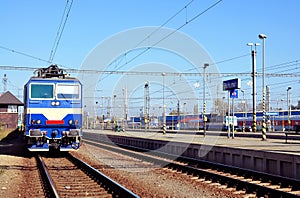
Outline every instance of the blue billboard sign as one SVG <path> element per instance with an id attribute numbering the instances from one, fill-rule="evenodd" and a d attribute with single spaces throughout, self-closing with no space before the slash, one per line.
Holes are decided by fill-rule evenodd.
<path id="1" fill-rule="evenodd" d="M 241 79 L 239 78 L 235 78 L 237 79 L 226 80 L 228 81 L 223 81 L 223 89 L 224 91 L 229 90 L 240 89 L 241 85 Z"/>
<path id="2" fill-rule="evenodd" d="M 238 98 L 238 90 L 230 90 L 230 98 Z"/>

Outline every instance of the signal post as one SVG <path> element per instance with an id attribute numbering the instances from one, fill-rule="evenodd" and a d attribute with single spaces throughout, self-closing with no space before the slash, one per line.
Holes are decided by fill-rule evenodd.
<path id="1" fill-rule="evenodd" d="M 228 115 L 226 119 L 226 123 L 228 128 L 227 127 L 228 134 L 228 138 L 230 138 L 230 123 L 232 126 L 232 138 L 234 138 L 234 127 L 235 123 L 234 114 L 234 98 L 238 98 L 238 89 L 240 89 L 241 85 L 241 79 L 237 78 L 236 79 L 226 80 L 228 81 L 223 81 L 223 89 L 224 91 L 228 91 Z M 231 115 L 230 106 L 230 98 L 232 98 L 232 116 L 229 115 Z"/>

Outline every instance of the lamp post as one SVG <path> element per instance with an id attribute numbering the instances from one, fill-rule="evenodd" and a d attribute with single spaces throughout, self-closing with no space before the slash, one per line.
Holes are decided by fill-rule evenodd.
<path id="1" fill-rule="evenodd" d="M 184 111 L 183 116 L 184 124 L 183 128 L 186 129 L 186 120 L 185 122 L 186 116 L 185 117 L 186 113 L 186 104 L 184 101 L 183 108 L 183 113 Z"/>
<path id="2" fill-rule="evenodd" d="M 242 100 L 243 108 L 243 123 L 242 132 L 245 132 L 245 101 L 244 94 L 244 90 L 241 90 L 241 91 L 243 94 L 243 102 Z"/>
<path id="3" fill-rule="evenodd" d="M 126 87 L 122 89 L 124 98 L 124 108 L 123 123 L 123 130 L 124 132 L 127 127 L 127 123 L 128 107 L 127 92 L 127 87 Z"/>
<path id="4" fill-rule="evenodd" d="M 253 94 L 252 92 L 253 106 L 253 118 L 252 131 L 255 132 L 256 132 L 257 127 L 256 126 L 256 78 L 257 74 L 256 69 L 256 46 L 257 46 L 261 45 L 258 43 L 252 44 L 254 43 L 248 43 L 247 45 L 251 47 L 252 63 L 252 86 Z M 252 47 L 255 46 L 254 50 L 253 51 Z"/>
<path id="5" fill-rule="evenodd" d="M 170 112 L 171 118 L 171 130 L 174 130 L 174 111 L 173 107 L 174 109 L 174 105 L 173 101 L 169 102 L 171 103 L 171 109 L 170 107 L 171 114 Z"/>
<path id="6" fill-rule="evenodd" d="M 199 120 L 198 121 L 198 127 L 197 125 L 198 128 L 198 132 L 200 129 L 200 114 L 198 110 L 198 115 L 197 116 Z M 194 86 L 196 89 L 199 88 L 200 85 L 198 81 L 195 83 L 194 82 Z M 197 105 L 198 107 L 198 103 L 197 101 Z"/>
<path id="7" fill-rule="evenodd" d="M 281 106 L 282 110 L 281 109 L 282 112 L 282 130 L 283 132 L 285 127 L 284 122 L 284 116 L 283 103 L 284 99 L 281 99 L 282 105 L 281 103 L 282 108 Z"/>
<path id="8" fill-rule="evenodd" d="M 150 106 L 150 101 L 149 86 L 149 82 L 147 81 L 145 82 L 144 91 L 145 98 L 144 105 L 144 118 L 145 126 L 145 130 L 148 129 L 149 129 L 149 124 L 150 118 L 149 114 Z"/>
<path id="9" fill-rule="evenodd" d="M 290 93 L 291 87 L 288 87 L 287 90 L 287 97 L 288 111 L 288 132 L 290 132 L 290 116 L 291 112 L 290 97 Z"/>
<path id="10" fill-rule="evenodd" d="M 166 114 L 165 99 L 165 77 L 166 73 L 163 72 L 162 74 L 163 80 L 163 134 L 165 134 L 166 130 L 165 132 L 166 128 Z"/>
<path id="11" fill-rule="evenodd" d="M 205 62 L 203 69 L 203 113 L 204 129 L 204 138 L 206 135 L 206 124 L 207 118 L 205 114 L 206 112 L 206 68 L 210 65 L 206 63 Z"/>
<path id="12" fill-rule="evenodd" d="M 116 121 L 116 99 L 117 95 L 114 95 L 113 98 L 113 114 L 114 112 L 113 118 L 114 128 L 116 128 L 116 124 L 117 126 Z"/>
<path id="13" fill-rule="evenodd" d="M 225 105 L 225 101 L 223 100 L 225 100 L 225 96 L 223 96 L 222 99 L 222 131 L 224 127 L 225 128 L 226 123 L 225 118 L 225 107 L 224 109 Z"/>
<path id="14" fill-rule="evenodd" d="M 265 79 L 265 39 L 268 37 L 264 34 L 259 34 L 258 37 L 263 41 L 262 50 L 262 140 L 266 140 L 266 128 L 265 111 Z"/>
<path id="15" fill-rule="evenodd" d="M 105 118 L 104 113 L 104 96 L 100 97 L 102 98 L 102 106 L 101 104 L 102 108 L 102 128 L 104 131 L 104 116 Z"/>

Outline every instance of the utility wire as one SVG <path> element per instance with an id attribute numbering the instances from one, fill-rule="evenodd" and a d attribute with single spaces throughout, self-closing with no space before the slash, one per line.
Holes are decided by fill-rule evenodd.
<path id="1" fill-rule="evenodd" d="M 292 65 L 291 66 L 295 65 L 300 64 L 300 59 L 292 61 L 291 61 L 275 65 L 265 67 L 267 68 L 265 69 L 273 69 L 271 70 L 281 68 L 283 68 L 281 67 L 285 68 L 287 64 L 288 65 Z"/>
<path id="2" fill-rule="evenodd" d="M 66 23 L 73 3 L 73 0 L 71 0 L 71 1 L 70 5 L 68 0 L 67 1 L 63 14 L 61 22 L 59 26 L 56 38 L 54 44 L 50 53 L 49 60 L 47 60 L 40 58 L 21 52 L 1 46 L 0 47 L 1 48 L 5 50 L 35 59 L 41 61 L 49 63 L 52 63 L 55 55 Z M 219 1 L 215 3 L 188 21 L 186 20 L 185 24 L 182 25 L 173 32 L 172 32 L 168 35 L 164 37 L 153 45 L 142 52 L 133 58 L 128 61 L 120 67 L 116 69 L 119 69 L 129 63 L 143 54 L 161 42 L 169 37 L 177 31 L 179 30 L 212 8 L 221 2 L 223 0 L 219 0 Z M 171 17 L 164 23 L 159 27 L 147 36 L 146 38 L 136 45 L 137 46 L 139 45 L 151 36 L 174 18 L 181 12 L 189 6 L 194 0 L 192 0 L 187 4 L 180 10 Z M 20 70 L 26 70 L 25 67 L 19 67 L 23 69 Z M 65 18 L 65 13 L 67 13 Z"/>
<path id="3" fill-rule="evenodd" d="M 0 48 L 5 50 L 8 51 L 19 54 L 20 55 L 21 55 L 34 59 L 48 63 L 50 63 L 49 61 L 41 58 L 39 58 L 35 56 L 25 53 L 12 49 L 2 46 L 0 46 Z"/>
<path id="4" fill-rule="evenodd" d="M 148 51 L 172 35 L 176 32 L 183 28 L 185 26 L 193 21 L 211 9 L 221 2 L 223 0 L 220 0 L 218 1 L 207 8 L 205 10 L 201 12 L 191 19 L 187 21 L 176 29 L 152 45 L 153 46 L 148 47 L 138 54 L 132 58 L 122 65 L 115 69 L 118 70 L 129 64 L 130 63 Z M 146 37 L 140 42 L 136 45 L 136 47 L 146 40 L 147 39 L 161 28 L 166 24 L 172 19 L 179 14 L 182 10 L 186 9 L 188 5 L 189 5 L 194 1 L 190 1 L 185 7 L 180 10 L 170 18 L 162 25 L 155 30 Z M 101 81 L 102 80 L 104 80 L 109 75 L 102 77 Z M 126 56 L 127 53 L 123 54 Z M 111 65 L 110 63 L 109 66 Z"/>
<path id="5" fill-rule="evenodd" d="M 145 41 L 155 34 L 155 33 L 167 24 L 172 20 L 184 10 L 188 9 L 186 8 L 195 0 L 192 0 L 188 3 L 173 15 L 168 19 L 161 25 L 158 27 L 148 35 L 142 40 L 133 47 L 133 49 L 135 49 L 139 46 Z M 119 66 L 121 67 L 116 68 L 116 70 L 117 70 L 123 67 L 127 64 L 130 63 L 126 61 L 126 64 L 124 65 Z M 127 52 L 122 55 L 126 57 L 126 55 L 129 53 Z M 109 64 L 108 67 L 112 65 L 115 62 L 113 62 Z M 117 67 L 117 65 L 121 63 L 120 61 L 119 63 L 116 63 L 118 64 L 114 66 Z M 108 76 L 106 76 L 101 79 L 103 79 Z"/>
<path id="6" fill-rule="evenodd" d="M 85 70 L 71 69 L 67 69 L 65 70 L 69 73 L 78 73 L 99 74 L 104 74 L 125 75 L 140 75 L 161 76 L 161 72 L 157 71 L 157 72 L 144 71 L 146 72 L 140 71 L 125 71 L 107 70 L 103 71 L 97 70 Z M 0 66 L 0 69 L 5 70 L 14 70 L 33 71 L 39 69 L 34 67 L 16 66 Z M 253 74 L 249 73 L 205 73 L 209 76 L 217 76 L 221 77 L 221 76 L 225 77 L 236 76 L 250 76 Z M 166 76 L 199 76 L 203 75 L 198 72 L 165 72 Z M 265 75 L 268 77 L 292 77 L 299 78 L 300 74 L 291 73 L 281 74 L 266 73 Z M 262 74 L 258 74 L 259 77 Z"/>
<path id="7" fill-rule="evenodd" d="M 247 54 L 242 55 L 227 59 L 212 63 L 209 63 L 209 65 L 215 65 L 231 61 L 237 59 L 245 57 L 251 55 L 249 53 Z M 185 70 L 186 72 L 198 69 L 196 68 L 193 68 Z"/>
<path id="8" fill-rule="evenodd" d="M 183 28 L 184 27 L 188 24 L 192 22 L 199 17 L 214 7 L 222 1 L 223 0 L 220 0 L 218 1 L 207 8 L 203 11 L 198 14 L 191 19 L 187 21 L 176 29 L 168 34 L 152 45 L 153 46 L 148 47 L 128 61 L 119 67 L 118 69 L 120 69 L 125 66 L 129 63 L 133 61 L 151 49 L 172 35 L 176 32 Z"/>
<path id="9" fill-rule="evenodd" d="M 70 2 L 69 4 L 69 0 L 67 0 L 67 2 L 62 16 L 61 20 L 56 36 L 53 46 L 51 50 L 49 58 L 49 62 L 52 63 L 58 47 L 60 41 L 66 24 L 68 18 L 73 2 L 73 0 L 70 0 Z"/>
<path id="10" fill-rule="evenodd" d="M 184 10 L 188 9 L 186 8 L 195 0 L 192 0 L 188 3 L 182 8 L 178 11 L 172 16 L 168 19 L 160 26 L 157 28 L 152 32 L 148 35 L 133 48 L 136 48 L 146 40 L 156 33 L 159 30 L 167 24 L 179 14 Z"/>

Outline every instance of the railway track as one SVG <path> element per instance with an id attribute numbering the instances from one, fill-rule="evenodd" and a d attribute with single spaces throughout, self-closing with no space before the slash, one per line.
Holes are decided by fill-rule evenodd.
<path id="1" fill-rule="evenodd" d="M 22 169 L 22 171 L 24 171 L 26 176 L 26 180 L 22 181 L 24 182 L 22 187 L 26 189 L 23 196 L 26 197 L 48 197 L 50 196 L 46 196 L 48 191 L 48 185 L 46 185 L 44 178 L 43 178 L 41 173 L 40 175 L 40 170 L 37 166 L 37 163 L 35 159 L 31 160 L 29 165 L 27 165 L 27 167 Z"/>
<path id="2" fill-rule="evenodd" d="M 139 197 L 124 187 L 97 170 L 86 163 L 80 160 L 69 154 L 66 154 L 66 156 L 53 157 L 49 157 L 37 155 L 37 159 L 38 163 L 41 169 L 42 175 L 47 185 L 45 193 L 47 197 L 122 197 Z"/>
<path id="3" fill-rule="evenodd" d="M 182 174 L 182 173 L 190 175 L 192 179 L 201 182 L 210 183 L 210 184 L 226 190 L 234 191 L 234 194 L 240 195 L 246 197 L 300 197 L 300 181 L 264 173 L 223 165 L 218 163 L 214 163 L 196 159 L 181 157 L 171 156 L 165 153 L 159 153 L 154 151 L 148 152 L 144 149 L 133 147 L 129 147 L 126 145 L 112 145 L 101 142 L 101 144 L 93 141 L 85 139 L 85 143 L 91 144 L 97 146 L 133 157 L 146 161 L 161 165 L 166 169 Z"/>

